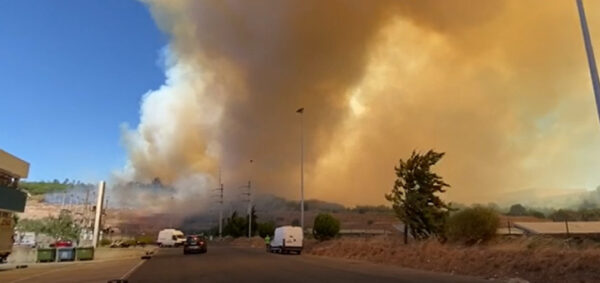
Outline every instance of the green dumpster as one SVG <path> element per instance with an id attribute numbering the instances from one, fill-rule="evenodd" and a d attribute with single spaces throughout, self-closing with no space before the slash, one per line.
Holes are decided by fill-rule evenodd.
<path id="1" fill-rule="evenodd" d="M 57 261 L 63 262 L 61 261 L 74 261 L 75 259 L 75 249 L 71 247 L 67 247 L 63 248 L 58 248 L 56 252 L 57 254 Z"/>
<path id="2" fill-rule="evenodd" d="M 56 249 L 52 248 L 38 248 L 37 251 L 37 262 L 51 262 L 55 261 L 56 255 Z"/>
<path id="3" fill-rule="evenodd" d="M 94 256 L 94 248 L 92 247 L 80 247 L 76 249 L 76 256 L 77 260 L 83 261 L 84 260 L 93 260 Z"/>

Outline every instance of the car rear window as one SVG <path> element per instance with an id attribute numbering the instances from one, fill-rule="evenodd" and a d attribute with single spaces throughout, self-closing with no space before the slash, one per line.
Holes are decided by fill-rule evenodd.
<path id="1" fill-rule="evenodd" d="M 187 239 L 187 243 L 191 245 L 195 245 L 200 243 L 200 242 L 204 241 L 204 239 L 200 237 L 188 237 Z"/>

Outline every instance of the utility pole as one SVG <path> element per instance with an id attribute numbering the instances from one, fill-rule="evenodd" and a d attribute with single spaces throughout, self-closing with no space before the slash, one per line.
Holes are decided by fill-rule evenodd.
<path id="1" fill-rule="evenodd" d="M 94 225 L 92 244 L 94 248 L 98 246 L 99 234 L 101 227 L 100 227 L 102 215 L 103 206 L 104 202 L 105 182 L 101 181 L 99 184 L 97 196 L 97 200 Z"/>
<path id="2" fill-rule="evenodd" d="M 597 68 L 590 35 L 588 27 L 584 8 L 582 0 L 576 0 L 577 5 L 578 9 L 583 36 L 588 61 L 594 94 L 597 108 L 597 112 L 600 119 L 600 81 Z"/>
<path id="3" fill-rule="evenodd" d="M 219 170 L 219 181 L 220 187 L 216 189 L 220 191 L 219 210 L 219 238 L 222 238 L 222 227 L 223 219 L 222 221 L 223 215 L 224 195 L 224 186 L 222 182 L 221 169 L 220 167 Z"/>
<path id="4" fill-rule="evenodd" d="M 247 200 L 248 204 L 248 209 L 247 213 L 248 217 L 248 238 L 251 238 L 252 224 L 252 208 L 251 189 L 251 181 L 248 181 L 248 184 L 245 186 L 240 187 L 242 188 L 246 188 L 247 189 L 247 193 L 241 193 L 249 198 Z"/>
<path id="5" fill-rule="evenodd" d="M 304 154 L 304 145 L 303 124 L 303 118 L 304 108 L 300 108 L 295 112 L 300 114 L 300 122 L 301 142 L 300 140 L 301 145 L 300 168 L 301 173 L 300 180 L 301 200 L 300 204 L 301 214 L 300 220 L 303 233 L 304 233 L 304 178 L 304 172 L 303 168 Z"/>

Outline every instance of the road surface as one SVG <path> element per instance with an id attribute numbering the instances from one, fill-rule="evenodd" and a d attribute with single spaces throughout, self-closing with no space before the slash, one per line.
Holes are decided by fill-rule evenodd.
<path id="1" fill-rule="evenodd" d="M 119 279 L 125 276 L 133 270 L 143 262 L 139 256 L 135 258 L 126 258 L 102 261 L 74 262 L 59 263 L 29 264 L 29 268 L 23 269 L 12 269 L 6 270 L 0 267 L 0 282 L 5 283 L 79 283 L 83 282 L 96 283 L 105 283 L 109 280 L 114 279 Z"/>
<path id="2" fill-rule="evenodd" d="M 210 246 L 207 254 L 183 255 L 181 249 L 174 249 L 163 248 L 150 260 L 141 265 L 127 277 L 129 282 L 284 282 L 288 283 L 299 282 L 490 282 L 479 278 L 468 277 L 413 270 L 390 266 L 354 261 L 319 257 L 307 255 L 290 255 L 270 254 L 261 249 L 255 249 L 224 246 Z"/>

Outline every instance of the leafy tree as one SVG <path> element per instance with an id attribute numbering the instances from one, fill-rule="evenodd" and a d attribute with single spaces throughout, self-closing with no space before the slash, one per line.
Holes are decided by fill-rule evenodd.
<path id="1" fill-rule="evenodd" d="M 450 206 L 441 200 L 436 194 L 446 192 L 445 187 L 450 187 L 441 177 L 431 171 L 431 167 L 437 163 L 445 154 L 431 150 L 424 154 L 413 152 L 410 158 L 405 161 L 400 159 L 399 164 L 395 169 L 397 179 L 391 192 L 385 195 L 386 199 L 392 203 L 392 206 L 397 216 L 405 225 L 405 242 L 407 241 L 408 231 L 416 239 L 422 239 L 434 236 L 444 240 L 444 226 L 450 210 Z"/>
<path id="2" fill-rule="evenodd" d="M 230 217 L 226 219 L 226 222 L 223 228 L 223 234 L 228 235 L 234 237 L 240 237 L 248 235 L 248 216 L 238 216 L 237 211 L 234 211 Z M 252 235 L 255 235 L 257 230 L 257 218 L 256 211 L 253 206 L 251 211 L 252 227 Z"/>
<path id="3" fill-rule="evenodd" d="M 552 214 L 548 217 L 554 221 L 575 221 L 580 220 L 580 214 L 575 211 L 567 209 L 560 209 Z"/>
<path id="4" fill-rule="evenodd" d="M 238 216 L 238 215 L 237 211 L 234 211 L 230 217 L 226 219 L 226 223 L 224 227 L 223 228 L 223 233 L 224 235 L 228 235 L 234 237 L 240 237 L 248 234 L 246 233 L 247 229 L 247 218 Z"/>
<path id="5" fill-rule="evenodd" d="M 78 239 L 80 232 L 80 228 L 74 221 L 70 213 L 62 210 L 57 218 L 49 218 L 44 228 L 44 233 L 52 236 L 57 239 L 74 240 Z"/>
<path id="6" fill-rule="evenodd" d="M 492 209 L 483 207 L 474 207 L 462 210 L 452 215 L 448 220 L 446 234 L 449 240 L 454 241 L 461 241 L 467 244 L 473 244 L 482 241 L 487 241 L 493 238 L 496 234 L 500 221 L 498 215 Z"/>
<path id="7" fill-rule="evenodd" d="M 340 221 L 329 214 L 322 213 L 318 214 L 314 221 L 313 230 L 313 234 L 315 238 L 322 241 L 330 239 L 334 237 L 339 233 L 340 227 Z"/>
<path id="8" fill-rule="evenodd" d="M 600 209 L 594 208 L 596 209 L 590 208 L 586 209 L 581 209 L 577 212 L 578 214 L 578 220 L 585 221 L 596 221 L 600 220 Z"/>
<path id="9" fill-rule="evenodd" d="M 17 231 L 41 233 L 46 234 L 56 239 L 77 240 L 79 237 L 81 229 L 79 225 L 76 224 L 69 212 L 62 210 L 58 217 L 47 217 L 43 219 L 23 219 L 19 221 L 16 227 Z"/>
<path id="10" fill-rule="evenodd" d="M 527 210 L 523 205 L 519 204 L 515 204 L 510 207 L 509 212 L 508 214 L 512 216 L 523 216 L 527 215 Z"/>
<path id="11" fill-rule="evenodd" d="M 16 225 L 15 229 L 19 231 L 26 232 L 28 232 L 43 233 L 46 223 L 47 222 L 43 219 L 21 219 Z"/>
<path id="12" fill-rule="evenodd" d="M 273 237 L 275 229 L 275 223 L 271 221 L 267 222 L 261 223 L 258 223 L 257 229 L 259 236 L 263 238 L 267 236 L 268 235 L 271 237 Z"/>

